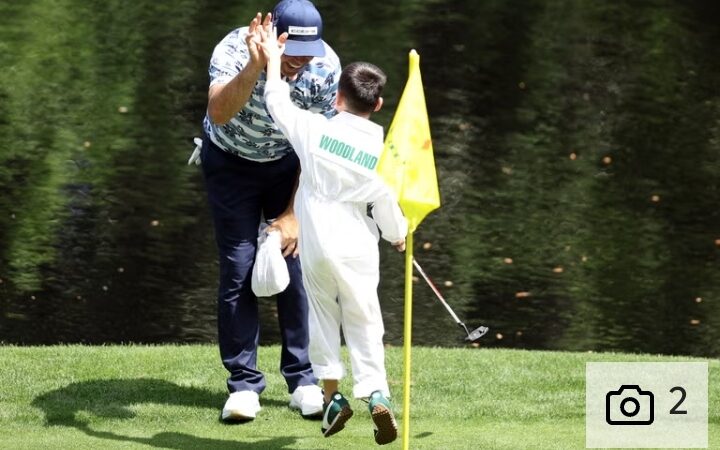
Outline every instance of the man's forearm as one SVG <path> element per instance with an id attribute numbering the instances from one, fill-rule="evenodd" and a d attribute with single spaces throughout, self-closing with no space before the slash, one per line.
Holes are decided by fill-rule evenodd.
<path id="1" fill-rule="evenodd" d="M 229 82 L 225 84 L 218 84 L 211 87 L 209 91 L 208 110 L 208 114 L 213 123 L 221 125 L 227 123 L 248 101 L 263 67 L 259 67 L 251 61 L 244 67 L 242 71 Z"/>

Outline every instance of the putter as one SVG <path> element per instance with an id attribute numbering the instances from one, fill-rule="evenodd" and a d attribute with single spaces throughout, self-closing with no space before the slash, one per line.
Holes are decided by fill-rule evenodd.
<path id="1" fill-rule="evenodd" d="M 467 327 L 458 317 L 451 308 L 442 295 L 426 274 L 414 257 L 413 258 L 413 264 L 420 274 L 430 287 L 440 301 L 445 307 L 458 325 L 463 328 L 467 335 L 465 339 L 466 341 L 473 342 L 479 339 L 489 331 L 489 328 L 485 326 L 481 326 L 470 332 Z"/>

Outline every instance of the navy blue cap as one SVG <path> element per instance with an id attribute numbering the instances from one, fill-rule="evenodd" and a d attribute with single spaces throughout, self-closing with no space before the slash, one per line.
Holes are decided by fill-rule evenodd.
<path id="1" fill-rule="evenodd" d="M 273 11 L 273 20 L 278 36 L 285 32 L 289 33 L 285 46 L 284 54 L 290 56 L 304 56 L 321 57 L 325 56 L 325 50 L 322 38 L 322 19 L 314 4 L 307 0 L 283 0 L 276 5 Z"/>

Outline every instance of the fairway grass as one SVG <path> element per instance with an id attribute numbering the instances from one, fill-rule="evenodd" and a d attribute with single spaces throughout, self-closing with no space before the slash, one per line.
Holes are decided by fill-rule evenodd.
<path id="1" fill-rule="evenodd" d="M 350 399 L 355 414 L 341 433 L 323 439 L 318 421 L 304 420 L 287 406 L 289 397 L 278 369 L 280 347 L 260 347 L 259 366 L 267 376 L 267 388 L 261 397 L 262 408 L 255 421 L 227 426 L 219 421 L 219 414 L 226 397 L 225 376 L 215 345 L 161 346 L 65 346 L 31 347 L 0 346 L 0 449 L 114 449 L 141 448 L 198 449 L 332 449 L 401 448 L 401 439 L 380 448 L 374 444 L 370 417 L 365 402 Z M 700 359 L 642 355 L 577 353 L 461 348 L 416 348 L 412 350 L 411 449 L 582 449 L 585 443 L 585 361 L 696 361 Z M 720 361 L 710 359 L 709 448 L 720 448 Z M 387 369 L 397 415 L 402 427 L 402 348 L 386 348 Z M 350 378 L 341 382 L 341 390 L 350 395 L 352 389 Z"/>

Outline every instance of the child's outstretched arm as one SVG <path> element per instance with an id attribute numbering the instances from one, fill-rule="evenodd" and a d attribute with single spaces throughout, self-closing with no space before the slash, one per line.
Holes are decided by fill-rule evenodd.
<path id="1" fill-rule="evenodd" d="M 289 87 L 281 78 L 281 57 L 284 51 L 287 33 L 283 33 L 280 37 L 276 37 L 276 29 L 272 26 L 272 22 L 266 19 L 262 27 L 258 27 L 253 41 L 261 50 L 267 61 L 266 72 L 267 78 L 264 95 L 266 106 L 274 122 L 289 141 L 303 163 L 305 148 L 304 143 L 308 130 L 313 128 L 309 125 L 317 115 L 298 107 L 291 101 Z"/>
<path id="2" fill-rule="evenodd" d="M 383 238 L 388 241 L 399 251 L 405 250 L 405 238 L 407 234 L 408 227 L 408 223 L 401 210 L 394 196 L 387 192 L 387 194 L 376 200 L 371 211 L 373 219 L 377 224 L 380 229 Z"/>

